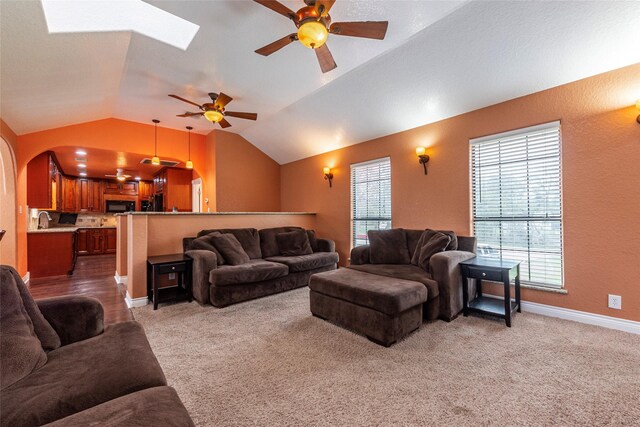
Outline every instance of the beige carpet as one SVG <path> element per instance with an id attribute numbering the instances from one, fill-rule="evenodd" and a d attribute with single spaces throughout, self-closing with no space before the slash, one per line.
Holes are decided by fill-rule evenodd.
<path id="1" fill-rule="evenodd" d="M 640 425 L 640 336 L 526 313 L 518 314 L 510 330 L 501 322 L 476 317 L 460 318 L 450 323 L 439 321 L 429 324 L 391 348 L 383 348 L 359 336 L 309 315 L 308 288 L 298 290 L 221 309 L 185 303 L 162 306 L 155 312 L 148 306 L 134 310 L 134 315 L 143 325 L 170 384 L 175 387 L 197 425 L 297 425 L 585 425 Z"/>

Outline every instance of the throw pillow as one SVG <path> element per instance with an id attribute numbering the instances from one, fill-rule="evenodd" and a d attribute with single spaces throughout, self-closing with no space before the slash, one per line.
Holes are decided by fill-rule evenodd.
<path id="1" fill-rule="evenodd" d="M 281 256 L 295 256 L 312 254 L 313 252 L 307 233 L 304 229 L 302 229 L 276 234 L 276 239 Z"/>
<path id="2" fill-rule="evenodd" d="M 403 229 L 391 229 L 389 230 L 368 230 L 368 236 L 370 247 L 370 260 L 372 264 L 410 264 L 410 259 L 405 232 Z"/>
<path id="3" fill-rule="evenodd" d="M 455 232 L 450 230 L 430 230 L 432 231 L 439 232 L 448 235 L 451 239 L 451 240 L 448 246 L 445 250 L 457 250 L 458 248 L 458 241 L 457 236 Z"/>
<path id="4" fill-rule="evenodd" d="M 437 232 L 419 249 L 420 254 L 419 255 L 418 266 L 430 273 L 430 267 L 429 265 L 431 257 L 437 253 L 445 251 L 451 240 L 450 236 L 446 234 Z M 415 252 L 419 252 L 417 248 Z"/>
<path id="5" fill-rule="evenodd" d="M 316 235 L 314 230 L 306 230 L 306 231 L 309 241 L 311 247 L 313 252 L 318 252 L 318 243 Z"/>
<path id="6" fill-rule="evenodd" d="M 224 265 L 225 261 L 221 253 L 217 250 L 212 241 L 212 237 L 215 235 L 219 235 L 222 234 L 216 231 L 195 239 L 191 243 L 189 250 L 207 250 L 211 251 L 215 253 L 217 258 L 217 265 Z"/>
<path id="7" fill-rule="evenodd" d="M 48 359 L 34 330 L 33 324 L 25 308 L 17 286 L 8 270 L 3 267 L 0 282 L 0 327 L 2 332 L 0 336 L 0 377 L 0 388 L 4 389 L 24 378 L 34 370 L 44 365 Z"/>
<path id="8" fill-rule="evenodd" d="M 249 262 L 250 258 L 244 250 L 237 238 L 232 234 L 220 234 L 218 235 L 211 236 L 211 240 L 216 249 L 221 253 L 226 263 L 233 265 L 240 265 Z"/>

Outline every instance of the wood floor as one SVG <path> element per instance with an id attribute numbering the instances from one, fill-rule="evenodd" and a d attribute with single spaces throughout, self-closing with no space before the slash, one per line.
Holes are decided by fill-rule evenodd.
<path id="1" fill-rule="evenodd" d="M 116 260 L 114 255 L 79 256 L 73 276 L 60 276 L 32 279 L 29 284 L 31 294 L 36 299 L 67 295 L 83 295 L 93 297 L 99 300 L 104 308 L 105 324 L 115 323 L 134 319 L 125 302 L 124 298 L 126 287 L 116 284 L 114 278 Z"/>

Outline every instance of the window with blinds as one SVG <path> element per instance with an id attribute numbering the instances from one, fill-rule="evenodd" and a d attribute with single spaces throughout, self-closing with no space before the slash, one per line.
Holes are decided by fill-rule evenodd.
<path id="1" fill-rule="evenodd" d="M 473 208 L 473 225 L 478 244 L 478 253 L 484 256 L 521 260 L 521 282 L 561 289 L 563 282 L 561 177 L 560 134 L 560 122 L 546 124 L 497 135 L 470 140 Z"/>
<path id="2" fill-rule="evenodd" d="M 385 158 L 351 165 L 351 189 L 352 211 L 352 247 L 368 244 L 367 230 L 391 229 L 391 187 L 390 158 Z"/>

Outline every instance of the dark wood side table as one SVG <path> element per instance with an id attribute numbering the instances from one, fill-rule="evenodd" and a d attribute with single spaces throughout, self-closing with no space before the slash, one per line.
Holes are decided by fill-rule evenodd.
<path id="1" fill-rule="evenodd" d="M 172 254 L 149 257 L 147 263 L 147 284 L 148 298 L 153 302 L 154 310 L 156 310 L 159 302 L 163 302 L 185 298 L 190 302 L 192 301 L 192 258 L 183 254 Z M 168 287 L 159 288 L 159 275 L 177 273 L 177 285 Z M 160 293 L 164 294 L 161 301 Z"/>
<path id="2" fill-rule="evenodd" d="M 476 257 L 460 263 L 463 288 L 463 313 L 465 317 L 470 312 L 493 315 L 505 319 L 506 325 L 511 328 L 511 319 L 514 311 L 521 312 L 520 285 L 520 265 L 521 261 L 503 260 L 492 258 Z M 482 295 L 482 280 L 502 282 L 504 286 L 504 301 Z M 468 279 L 475 279 L 477 296 L 473 301 L 469 301 Z M 510 282 L 513 278 L 515 282 L 515 301 L 511 300 Z"/>

